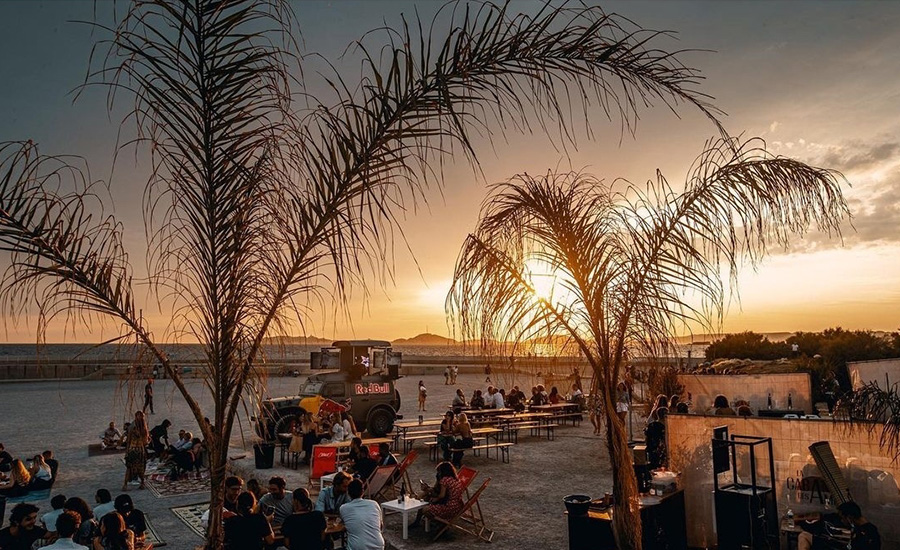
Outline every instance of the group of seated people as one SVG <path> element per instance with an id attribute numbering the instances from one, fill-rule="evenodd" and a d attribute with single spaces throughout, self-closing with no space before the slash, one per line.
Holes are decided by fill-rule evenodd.
<path id="1" fill-rule="evenodd" d="M 21 497 L 32 491 L 37 491 L 49 489 L 55 481 L 58 470 L 59 464 L 53 457 L 52 451 L 48 450 L 27 459 L 28 465 L 22 458 L 14 458 L 0 442 L 0 497 L 7 498 Z"/>
<path id="2" fill-rule="evenodd" d="M 289 550 L 320 550 L 333 547 L 331 535 L 327 533 L 328 525 L 327 518 L 340 518 L 346 531 L 348 548 L 383 549 L 381 508 L 374 501 L 363 499 L 364 483 L 344 472 L 337 472 L 333 485 L 321 491 L 314 504 L 306 487 L 287 492 L 285 480 L 279 476 L 272 477 L 268 484 L 268 492 L 259 494 L 243 489 L 244 482 L 240 477 L 232 476 L 225 480 L 225 496 L 222 513 L 225 550 L 259 550 L 275 544 L 277 532 L 284 539 L 278 542 Z"/>
<path id="3" fill-rule="evenodd" d="M 457 413 L 463 410 L 470 409 L 510 408 L 516 411 L 522 411 L 531 406 L 563 403 L 563 402 L 584 404 L 584 393 L 578 384 L 573 384 L 570 393 L 564 396 L 559 391 L 557 387 L 553 386 L 548 393 L 542 383 L 532 387 L 530 398 L 516 384 L 510 391 L 489 385 L 486 394 L 479 389 L 474 390 L 471 400 L 467 401 L 461 388 L 457 389 L 456 394 L 451 403 L 451 408 Z"/>
<path id="4" fill-rule="evenodd" d="M 298 421 L 293 421 L 291 428 L 291 440 L 288 450 L 293 453 L 304 452 L 303 463 L 308 464 L 312 456 L 312 451 L 314 444 L 343 441 L 350 441 L 360 435 L 351 416 L 346 412 L 313 414 L 309 412 L 304 412 Z"/>
<path id="5" fill-rule="evenodd" d="M 170 444 L 168 433 L 168 429 L 173 424 L 166 418 L 161 423 L 150 430 L 150 451 L 162 462 L 168 462 L 172 467 L 172 477 L 176 478 L 185 473 L 196 472 L 197 477 L 200 477 L 203 464 L 205 447 L 202 440 L 186 430 L 179 430 L 178 438 L 175 442 Z"/>
<path id="6" fill-rule="evenodd" d="M 79 549 L 86 548 L 93 550 L 133 550 L 140 547 L 146 538 L 147 526 L 144 514 L 135 508 L 131 496 L 122 493 L 113 500 L 109 491 L 100 488 L 95 495 L 96 505 L 92 508 L 83 498 L 55 495 L 50 502 L 52 510 L 38 517 L 39 507 L 30 503 L 19 503 L 11 510 L 8 527 L 0 531 L 0 548 L 6 549 L 31 548 L 36 541 L 40 540 L 50 544 L 41 547 L 48 550 Z"/>

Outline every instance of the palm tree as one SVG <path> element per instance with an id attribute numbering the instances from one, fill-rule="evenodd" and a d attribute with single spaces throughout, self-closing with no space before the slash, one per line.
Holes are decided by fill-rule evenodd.
<path id="1" fill-rule="evenodd" d="M 835 416 L 848 420 L 848 426 L 852 429 L 863 429 L 872 434 L 880 429 L 879 440 L 879 447 L 887 450 L 894 462 L 900 461 L 900 387 L 895 383 L 884 389 L 878 384 L 871 382 L 843 395 L 836 406 Z"/>
<path id="2" fill-rule="evenodd" d="M 10 260 L 0 291 L 5 310 L 21 314 L 36 306 L 40 335 L 55 318 L 75 326 L 94 320 L 111 320 L 120 330 L 111 341 L 134 342 L 160 364 L 194 414 L 209 450 L 212 490 L 207 546 L 221 546 L 221 507 L 228 448 L 236 413 L 264 360 L 262 345 L 268 335 L 285 334 L 317 304 L 344 303 L 350 288 L 366 288 L 366 275 L 390 270 L 391 245 L 401 229 L 394 211 L 427 198 L 428 182 L 441 181 L 441 164 L 459 152 L 477 169 L 473 137 L 536 130 L 556 135 L 565 146 L 574 145 L 574 121 L 590 129 L 598 112 L 633 131 L 639 107 L 660 103 L 673 109 L 682 104 L 693 106 L 715 122 L 718 113 L 697 88 L 699 74 L 656 46 L 661 33 L 647 31 L 595 7 L 546 7 L 534 16 L 517 15 L 492 4 L 449 3 L 431 23 L 404 19 L 399 30 L 385 30 L 388 46 L 375 48 L 362 41 L 355 46 L 363 64 L 360 83 L 350 87 L 335 70 L 322 78 L 335 97 L 316 99 L 297 70 L 314 57 L 299 54 L 291 7 L 283 0 L 135 0 L 113 27 L 99 27 L 108 35 L 86 83 L 108 86 L 111 105 L 123 95 L 135 105 L 123 125 L 152 158 L 152 173 L 143 195 L 151 289 L 156 300 L 174 311 L 172 323 L 157 334 L 142 316 L 132 284 L 132 268 L 122 240 L 123 226 L 105 207 L 109 198 L 92 183 L 83 162 L 41 154 L 33 142 L 0 143 L 0 241 Z M 173 340 L 197 340 L 203 348 L 205 390 L 211 394 L 212 410 L 207 412 L 182 380 L 177 362 L 160 344 Z"/>
<path id="3" fill-rule="evenodd" d="M 577 345 L 593 369 L 594 383 L 590 391 L 601 398 L 607 427 L 606 439 L 614 480 L 614 530 L 619 548 L 640 548 L 641 532 L 637 491 L 625 426 L 615 413 L 615 390 L 630 353 L 659 357 L 671 345 L 678 330 L 696 324 L 710 328 L 722 315 L 728 286 L 721 280 L 723 268 L 734 277 L 743 258 L 757 263 L 772 244 L 787 245 L 788 239 L 813 225 L 828 233 L 839 233 L 839 223 L 849 214 L 839 186 L 840 174 L 785 158 L 769 156 L 757 143 L 725 139 L 713 143 L 698 157 L 681 192 L 674 190 L 661 174 L 644 187 L 630 186 L 618 192 L 586 173 L 547 174 L 539 177 L 522 174 L 496 186 L 484 206 L 477 228 L 464 242 L 446 305 L 464 339 L 480 337 L 485 344 L 509 342 L 513 345 L 540 336 L 564 336 Z M 539 278 L 552 277 L 550 286 Z"/>

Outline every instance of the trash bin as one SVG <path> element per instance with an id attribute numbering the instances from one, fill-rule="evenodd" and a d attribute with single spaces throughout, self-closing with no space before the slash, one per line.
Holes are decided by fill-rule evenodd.
<path id="1" fill-rule="evenodd" d="M 254 449 L 255 465 L 256 469 L 269 469 L 273 468 L 274 462 L 275 443 L 258 443 L 254 445 Z"/>

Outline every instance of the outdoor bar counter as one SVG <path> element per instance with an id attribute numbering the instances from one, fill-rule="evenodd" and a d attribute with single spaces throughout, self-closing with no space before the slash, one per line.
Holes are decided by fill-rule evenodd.
<path id="1" fill-rule="evenodd" d="M 685 510 L 684 491 L 680 489 L 663 497 L 649 496 L 641 497 L 641 517 L 643 529 L 643 549 L 648 550 L 661 550 L 667 548 L 671 550 L 687 550 L 687 542 L 685 520 Z M 574 515 L 567 512 L 568 524 L 569 550 L 614 550 L 615 546 L 612 529 L 611 509 L 599 510 L 591 508 L 586 515 Z"/>

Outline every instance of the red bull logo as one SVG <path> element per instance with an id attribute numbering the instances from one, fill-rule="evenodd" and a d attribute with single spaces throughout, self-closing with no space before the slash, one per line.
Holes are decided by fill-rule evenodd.
<path id="1" fill-rule="evenodd" d="M 379 394 L 386 394 L 390 393 L 390 383 L 373 383 L 364 384 L 360 383 L 354 385 L 354 392 L 356 395 Z"/>

